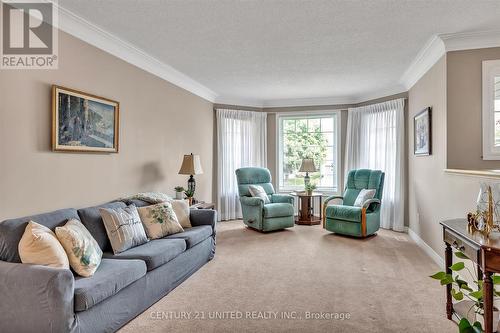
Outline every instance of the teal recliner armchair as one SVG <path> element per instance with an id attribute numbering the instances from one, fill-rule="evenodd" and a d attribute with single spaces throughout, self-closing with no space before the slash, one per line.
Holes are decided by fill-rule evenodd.
<path id="1" fill-rule="evenodd" d="M 250 167 L 236 169 L 236 174 L 243 218 L 244 223 L 251 228 L 265 232 L 287 228 L 294 226 L 294 220 L 293 197 L 288 195 L 275 194 L 271 181 L 271 175 L 268 169 L 264 168 Z M 249 185 L 259 185 L 264 189 L 271 203 L 265 204 L 263 199 L 258 197 L 252 197 L 249 191 Z"/>
<path id="2" fill-rule="evenodd" d="M 358 237 L 366 237 L 375 234 L 380 226 L 380 212 L 384 181 L 384 173 L 378 170 L 360 169 L 356 170 L 351 170 L 348 175 L 344 195 L 342 196 L 332 196 L 327 198 L 324 203 L 324 215 L 323 226 L 326 230 L 340 234 Z M 357 197 L 362 189 L 377 189 L 374 198 L 368 200 L 360 207 L 354 206 Z M 342 205 L 332 205 L 328 206 L 328 202 L 334 199 L 342 199 Z"/>

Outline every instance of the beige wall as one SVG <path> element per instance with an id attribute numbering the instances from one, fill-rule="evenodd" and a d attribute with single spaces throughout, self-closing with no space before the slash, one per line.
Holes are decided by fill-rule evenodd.
<path id="1" fill-rule="evenodd" d="M 205 174 L 196 177 L 197 183 L 197 198 L 212 201 L 213 104 L 137 68 L 62 32 L 59 35 L 59 70 L 20 70 L 0 71 L 0 219 L 70 207 L 78 207 L 97 204 L 140 191 L 158 190 L 173 194 L 172 187 L 186 184 L 187 176 L 177 175 L 183 154 L 192 152 L 200 155 Z M 116 154 L 55 153 L 50 150 L 51 123 L 50 92 L 52 84 L 61 85 L 119 101 L 121 111 L 120 152 Z"/>
<path id="2" fill-rule="evenodd" d="M 482 61 L 500 59 L 500 48 L 487 48 L 471 50 L 447 52 L 447 101 L 448 105 L 447 134 L 448 148 L 447 167 L 457 169 L 500 169 L 500 161 L 488 161 L 482 160 L 482 128 L 481 124 L 482 110 Z"/>
<path id="3" fill-rule="evenodd" d="M 443 249 L 442 232 L 439 222 L 445 219 L 461 217 L 465 217 L 467 212 L 474 208 L 479 186 L 480 179 L 478 178 L 447 174 L 443 171 L 446 167 L 447 132 L 447 97 L 446 93 L 447 71 L 446 56 L 442 57 L 409 91 L 408 141 L 409 158 L 408 163 L 409 195 L 408 199 L 409 213 L 409 228 L 414 232 L 436 252 L 442 257 L 444 253 Z M 432 107 L 433 126 L 432 130 L 433 144 L 433 154 L 429 156 L 414 156 L 413 151 L 413 117 L 424 108 L 428 106 Z"/>

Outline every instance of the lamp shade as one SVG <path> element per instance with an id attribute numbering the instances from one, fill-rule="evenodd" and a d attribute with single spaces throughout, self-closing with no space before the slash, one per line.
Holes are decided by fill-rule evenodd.
<path id="1" fill-rule="evenodd" d="M 299 171 L 300 172 L 315 172 L 317 171 L 315 166 L 314 163 L 313 159 L 308 158 L 304 158 L 302 161 Z"/>
<path id="2" fill-rule="evenodd" d="M 180 169 L 178 173 L 180 174 L 187 175 L 192 175 L 203 174 L 203 171 L 201 165 L 200 156 L 191 154 L 189 155 L 184 155 L 183 161 Z"/>

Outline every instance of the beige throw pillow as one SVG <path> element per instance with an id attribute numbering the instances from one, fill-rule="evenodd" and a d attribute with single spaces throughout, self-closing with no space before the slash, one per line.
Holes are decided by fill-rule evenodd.
<path id="1" fill-rule="evenodd" d="M 376 190 L 374 189 L 362 189 L 358 195 L 355 201 L 353 206 L 360 207 L 362 207 L 365 202 L 370 199 L 373 199 L 376 193 Z"/>
<path id="2" fill-rule="evenodd" d="M 69 263 L 68 258 L 64 249 L 53 232 L 48 228 L 30 220 L 19 243 L 18 248 L 19 253 L 22 263 L 29 264 L 35 264 L 58 268 L 69 269 Z"/>
<path id="3" fill-rule="evenodd" d="M 248 189 L 252 197 L 258 197 L 263 199 L 264 200 L 264 204 L 266 204 L 270 203 L 269 197 L 265 191 L 262 186 L 258 185 L 249 185 Z"/>
<path id="4" fill-rule="evenodd" d="M 114 254 L 119 253 L 131 248 L 144 244 L 148 241 L 144 228 L 135 205 L 131 205 L 127 207 L 111 209 L 107 208 L 100 208 L 99 210 L 103 220 L 105 228 L 113 250 Z"/>
<path id="5" fill-rule="evenodd" d="M 96 241 L 82 223 L 78 220 L 72 219 L 67 222 L 63 227 L 56 227 L 55 232 L 57 237 L 67 254 L 71 268 L 79 275 L 85 277 L 89 277 L 93 275 L 97 269 L 101 261 L 102 255 L 102 251 Z"/>
<path id="6" fill-rule="evenodd" d="M 138 208 L 139 214 L 147 234 L 150 239 L 157 239 L 172 234 L 178 233 L 184 231 L 182 227 L 179 223 L 170 202 L 165 202 L 157 204 Z"/>
<path id="7" fill-rule="evenodd" d="M 190 220 L 190 211 L 189 204 L 187 200 L 173 200 L 171 201 L 172 207 L 173 209 L 178 221 L 183 228 L 191 228 L 192 226 Z"/>

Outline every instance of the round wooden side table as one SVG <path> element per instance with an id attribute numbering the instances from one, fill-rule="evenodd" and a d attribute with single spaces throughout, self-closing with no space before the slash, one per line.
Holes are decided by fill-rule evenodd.
<path id="1" fill-rule="evenodd" d="M 305 192 L 295 192 L 291 194 L 298 198 L 298 215 L 295 216 L 295 223 L 299 225 L 316 225 L 321 224 L 322 218 L 322 193 L 313 192 L 312 194 L 308 194 Z M 320 213 L 316 216 L 315 212 Z"/>

